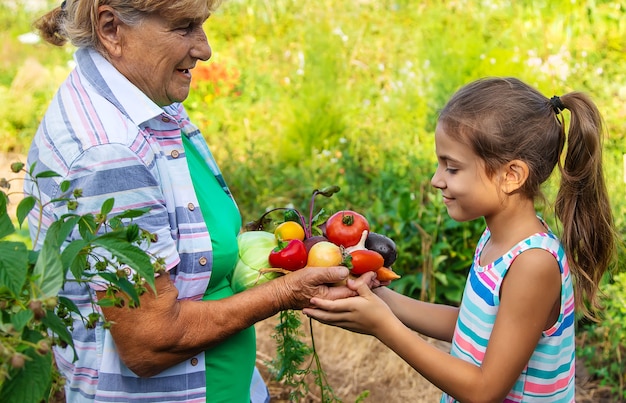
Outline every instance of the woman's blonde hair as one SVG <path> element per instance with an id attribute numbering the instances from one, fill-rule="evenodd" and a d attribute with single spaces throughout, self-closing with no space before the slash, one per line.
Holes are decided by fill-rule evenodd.
<path id="1" fill-rule="evenodd" d="M 208 18 L 220 4 L 222 0 L 97 0 L 93 1 L 83 0 L 66 0 L 58 7 L 50 11 L 35 21 L 34 25 L 43 39 L 54 45 L 61 46 L 70 41 L 75 47 L 91 47 L 102 50 L 96 31 L 98 16 L 98 10 L 100 6 L 107 5 L 114 9 L 123 23 L 132 26 L 138 25 L 146 14 L 158 14 L 171 21 L 186 19 L 196 20 Z"/>

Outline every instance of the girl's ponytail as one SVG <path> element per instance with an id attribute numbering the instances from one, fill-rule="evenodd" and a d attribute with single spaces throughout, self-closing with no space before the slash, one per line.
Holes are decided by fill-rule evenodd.
<path id="1" fill-rule="evenodd" d="M 570 262 L 570 268 L 575 279 L 575 295 L 577 306 L 584 315 L 588 317 L 599 308 L 597 293 L 599 283 L 615 256 L 616 240 L 613 224 L 613 218 L 602 168 L 602 145 L 603 127 L 601 115 L 593 102 L 584 93 L 573 92 L 560 97 L 561 106 L 570 111 L 570 119 L 565 156 L 558 164 L 561 174 L 561 182 L 555 205 L 555 213 L 563 227 L 561 238 Z M 554 109 L 563 126 L 564 124 L 560 111 Z M 582 302 L 587 300 L 589 307 Z"/>

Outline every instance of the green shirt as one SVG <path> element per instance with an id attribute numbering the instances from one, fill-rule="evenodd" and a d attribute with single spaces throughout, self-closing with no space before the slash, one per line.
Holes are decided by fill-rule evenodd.
<path id="1" fill-rule="evenodd" d="M 213 259 L 210 283 L 202 300 L 216 300 L 232 296 L 234 293 L 230 285 L 230 277 L 238 259 L 237 237 L 241 226 L 241 217 L 237 207 L 232 199 L 222 188 L 208 166 L 197 151 L 185 136 L 182 136 L 194 187 L 211 239 L 213 248 Z M 206 364 L 207 400 L 213 403 L 222 402 L 229 403 L 250 402 L 250 386 L 256 358 L 256 339 L 254 327 L 250 327 L 232 336 L 205 352 Z"/>

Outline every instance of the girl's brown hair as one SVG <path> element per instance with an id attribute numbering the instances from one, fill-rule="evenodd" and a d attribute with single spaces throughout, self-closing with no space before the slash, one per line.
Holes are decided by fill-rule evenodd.
<path id="1" fill-rule="evenodd" d="M 439 121 L 448 134 L 469 145 L 484 161 L 488 174 L 492 174 L 505 163 L 515 159 L 525 161 L 529 168 L 529 178 L 517 192 L 531 199 L 543 198 L 540 187 L 551 175 L 556 165 L 560 169 L 560 184 L 555 203 L 555 213 L 562 226 L 561 240 L 567 254 L 574 281 L 576 307 L 588 318 L 599 308 L 597 294 L 600 281 L 614 259 L 616 250 L 616 237 L 612 214 L 602 168 L 602 137 L 604 133 L 601 116 L 596 106 L 587 95 L 575 91 L 550 100 L 532 87 L 515 78 L 485 78 L 466 85 L 454 94 L 440 114 Z M 564 118 L 561 113 L 565 108 L 570 112 L 570 123 L 566 134 Z"/>
<path id="2" fill-rule="evenodd" d="M 195 20 L 208 18 L 220 4 L 222 0 L 97 0 L 93 1 L 81 0 L 66 0 L 58 7 L 52 10 L 35 21 L 34 26 L 39 32 L 41 37 L 49 43 L 59 46 L 69 42 L 78 47 L 92 47 L 102 52 L 96 31 L 99 6 L 107 5 L 115 9 L 120 19 L 126 24 L 132 26 L 139 24 L 144 16 L 148 14 L 158 14 L 172 21 L 187 19 Z"/>

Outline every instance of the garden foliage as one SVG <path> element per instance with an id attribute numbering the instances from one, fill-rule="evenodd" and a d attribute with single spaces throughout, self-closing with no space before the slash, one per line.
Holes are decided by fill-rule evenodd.
<path id="1" fill-rule="evenodd" d="M 398 0 L 327 0 L 311 2 L 280 0 L 268 2 L 229 0 L 208 21 L 205 28 L 214 53 L 210 61 L 197 63 L 190 95 L 184 105 L 207 139 L 244 216 L 244 223 L 259 216 L 259 208 L 287 206 L 309 190 L 335 184 L 341 187 L 341 202 L 329 200 L 327 211 L 349 208 L 362 212 L 380 232 L 395 240 L 400 252 L 393 269 L 403 276 L 392 284 L 399 292 L 429 301 L 458 303 L 476 242 L 484 226 L 482 222 L 457 223 L 449 218 L 429 180 L 435 168 L 433 133 L 438 110 L 459 86 L 482 76 L 515 76 L 537 87 L 548 97 L 578 90 L 590 93 L 604 115 L 608 135 L 605 142 L 606 175 L 616 222 L 622 241 L 626 238 L 626 182 L 624 144 L 626 136 L 626 10 L 622 1 L 600 0 L 507 1 L 501 0 L 418 1 Z M 72 65 L 71 48 L 55 49 L 41 43 L 25 44 L 17 39 L 29 32 L 34 13 L 2 3 L 0 7 L 0 23 L 9 28 L 0 33 L 3 46 L 0 68 L 0 94 L 8 105 L 20 105 L 0 110 L 0 143 L 5 151 L 24 152 L 55 89 Z M 615 329 L 618 303 L 611 291 L 601 329 Z M 538 206 L 546 221 L 558 232 L 550 204 Z M 626 271 L 623 248 L 613 274 Z M 611 340 L 623 347 L 623 331 L 615 330 Z M 597 356 L 593 366 L 609 367 L 609 361 Z M 551 182 L 544 191 L 551 196 L 556 182 Z M 606 289 L 619 283 L 607 276 Z"/>
<path id="2" fill-rule="evenodd" d="M 139 295 L 154 287 L 154 271 L 164 267 L 162 260 L 151 258 L 144 249 L 151 236 L 132 223 L 132 219 L 146 213 L 142 210 L 129 210 L 113 217 L 108 216 L 114 205 L 114 199 L 105 200 L 99 213 L 80 215 L 72 213 L 79 202 L 80 189 L 49 203 L 66 203 L 69 211 L 50 225 L 40 249 L 32 250 L 27 242 L 11 240 L 16 228 L 7 211 L 7 193 L 0 191 L 0 304 L 2 311 L 0 318 L 0 401 L 8 403 L 38 403 L 55 395 L 63 384 L 55 369 L 51 348 L 55 345 L 74 347 L 71 332 L 75 320 L 83 320 L 88 328 L 94 328 L 98 322 L 103 322 L 103 326 L 110 326 L 101 313 L 100 306 L 139 306 Z M 106 297 L 91 301 L 93 312 L 84 317 L 75 304 L 58 293 L 68 281 L 96 284 L 106 291 Z M 38 198 L 30 196 L 23 199 L 17 208 L 17 220 L 20 227 L 31 210 L 40 211 L 44 207 Z M 32 176 L 34 165 L 27 170 L 26 178 L 38 184 L 41 179 L 59 176 L 48 170 Z M 76 230 L 81 236 L 68 243 L 66 240 Z M 12 167 L 15 173 L 23 169 L 23 163 L 14 163 Z M 60 188 L 64 192 L 68 192 L 69 182 L 61 182 Z M 11 182 L 2 179 L 3 188 L 10 189 Z"/>

